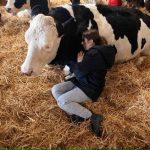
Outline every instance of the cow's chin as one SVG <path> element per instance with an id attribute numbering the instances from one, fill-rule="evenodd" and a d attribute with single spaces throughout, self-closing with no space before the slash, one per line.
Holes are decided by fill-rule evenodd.
<path id="1" fill-rule="evenodd" d="M 23 64 L 21 67 L 21 72 L 23 75 L 32 76 L 36 76 L 40 75 L 42 71 L 42 67 L 34 68 L 26 69 Z"/>

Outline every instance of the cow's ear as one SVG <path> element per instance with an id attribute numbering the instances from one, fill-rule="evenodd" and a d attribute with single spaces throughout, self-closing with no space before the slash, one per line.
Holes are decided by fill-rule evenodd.
<path id="1" fill-rule="evenodd" d="M 46 25 L 49 25 L 56 26 L 56 24 L 53 18 L 54 17 L 49 16 L 45 16 L 45 21 Z"/>

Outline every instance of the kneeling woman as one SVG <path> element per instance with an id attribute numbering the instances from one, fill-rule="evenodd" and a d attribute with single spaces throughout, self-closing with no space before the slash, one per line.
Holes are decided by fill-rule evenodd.
<path id="1" fill-rule="evenodd" d="M 78 55 L 77 59 L 77 63 L 70 62 L 69 65 L 71 70 L 75 75 L 75 77 L 71 78 L 69 81 L 63 82 L 53 86 L 52 89 L 52 93 L 58 104 L 60 108 L 70 115 L 73 122 L 79 122 L 83 121 L 87 119 L 91 119 L 91 128 L 94 133 L 98 136 L 101 136 L 102 132 L 102 125 L 101 125 L 103 118 L 100 114 L 95 114 L 86 108 L 81 105 L 80 103 L 90 100 L 96 101 L 100 95 L 104 87 L 105 83 L 105 77 L 108 69 L 111 68 L 114 63 L 116 51 L 115 47 L 111 46 L 104 45 L 103 41 L 99 34 L 97 30 L 90 30 L 83 33 L 83 39 L 82 44 L 86 51 L 86 52 L 85 56 L 81 51 Z"/>

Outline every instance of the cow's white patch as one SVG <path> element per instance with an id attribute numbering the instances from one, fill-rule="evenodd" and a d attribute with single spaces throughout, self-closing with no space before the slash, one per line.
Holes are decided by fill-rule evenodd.
<path id="1" fill-rule="evenodd" d="M 25 39 L 28 45 L 28 50 L 26 58 L 21 68 L 21 71 L 26 74 L 30 74 L 31 72 L 34 74 L 39 74 L 44 66 L 48 63 L 52 61 L 56 56 L 58 47 L 59 47 L 60 41 L 61 38 L 58 37 L 57 28 L 56 30 L 56 25 L 53 18 L 49 16 L 45 16 L 41 14 L 39 14 L 34 18 L 30 24 L 30 26 L 26 33 L 25 34 Z"/>
<path id="2" fill-rule="evenodd" d="M 89 22 L 89 27 L 88 25 L 87 29 L 90 30 L 92 26 L 91 19 Z"/>
<path id="3" fill-rule="evenodd" d="M 94 20 L 95 20 L 98 26 L 99 34 L 104 37 L 106 38 L 107 36 L 107 42 L 108 40 L 110 44 L 113 43 L 114 43 L 114 37 L 113 30 L 111 26 L 107 21 L 105 17 L 101 14 L 100 14 L 95 5 L 90 4 L 86 4 L 85 7 L 89 8 L 91 12 L 92 12 L 94 16 Z"/>

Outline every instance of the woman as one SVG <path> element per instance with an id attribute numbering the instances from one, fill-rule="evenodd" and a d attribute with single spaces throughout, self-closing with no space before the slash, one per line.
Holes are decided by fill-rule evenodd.
<path id="1" fill-rule="evenodd" d="M 105 83 L 105 78 L 107 71 L 107 69 L 111 68 L 114 63 L 116 51 L 115 47 L 103 45 L 103 41 L 102 37 L 101 39 L 97 30 L 90 30 L 83 33 L 83 39 L 82 43 L 85 50 L 87 51 L 85 55 L 81 52 L 78 55 L 77 59 L 77 63 L 71 62 L 69 64 L 71 70 L 75 75 L 76 76 L 70 79 L 70 80 L 53 86 L 52 89 L 52 93 L 58 104 L 60 108 L 70 115 L 73 122 L 80 122 L 90 118 L 91 122 L 91 126 L 92 130 L 97 136 L 101 136 L 102 132 L 102 127 L 100 123 L 102 122 L 103 118 L 101 115 L 97 114 L 94 113 L 81 105 L 80 103 L 90 100 L 96 101 L 100 95 L 104 87 Z"/>

